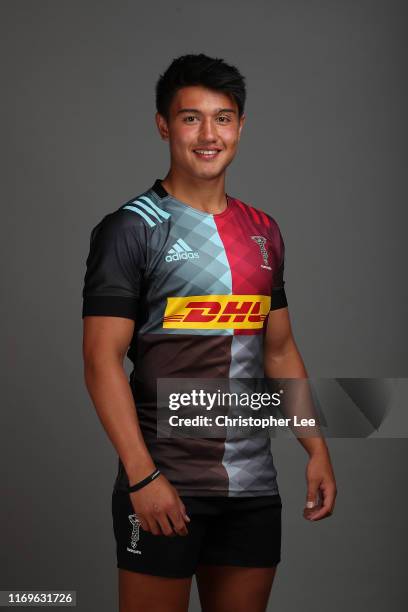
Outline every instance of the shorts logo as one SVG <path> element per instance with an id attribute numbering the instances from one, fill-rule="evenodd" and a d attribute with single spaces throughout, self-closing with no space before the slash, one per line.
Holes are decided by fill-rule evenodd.
<path id="1" fill-rule="evenodd" d="M 165 258 L 166 263 L 167 262 L 184 260 L 193 259 L 198 259 L 200 254 L 196 251 L 193 251 L 191 247 L 184 241 L 180 237 L 173 245 L 169 250 Z"/>
<path id="2" fill-rule="evenodd" d="M 208 329 L 257 329 L 262 328 L 270 309 L 271 297 L 263 295 L 197 295 L 199 296 L 175 297 L 168 297 L 163 322 L 163 328 Z"/>
<path id="3" fill-rule="evenodd" d="M 130 522 L 132 526 L 131 540 L 130 545 L 132 547 L 127 547 L 126 551 L 136 554 L 142 554 L 141 551 L 136 549 L 139 538 L 140 522 L 136 514 L 132 514 L 128 516 Z"/>
<path id="4" fill-rule="evenodd" d="M 261 264 L 261 267 L 269 270 L 273 269 L 269 266 L 268 256 L 268 253 L 265 247 L 265 243 L 268 239 L 262 236 L 251 236 L 252 239 L 259 245 L 262 257 L 263 257 L 264 265 Z"/>

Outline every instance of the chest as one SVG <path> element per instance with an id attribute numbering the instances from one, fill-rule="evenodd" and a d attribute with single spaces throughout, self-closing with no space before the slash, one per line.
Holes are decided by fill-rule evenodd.
<path id="1" fill-rule="evenodd" d="M 227 231 L 222 231 L 213 223 L 203 222 L 191 227 L 180 222 L 169 224 L 166 233 L 159 236 L 156 242 L 151 245 L 148 274 L 149 284 L 155 291 L 168 296 L 174 295 L 239 294 L 270 295 L 272 288 L 273 271 L 278 264 L 275 247 L 266 232 L 260 232 L 259 228 L 237 223 L 231 224 Z"/>

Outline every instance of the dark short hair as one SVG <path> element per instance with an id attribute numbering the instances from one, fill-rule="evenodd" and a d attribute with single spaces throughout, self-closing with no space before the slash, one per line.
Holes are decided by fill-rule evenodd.
<path id="1" fill-rule="evenodd" d="M 168 120 L 171 102 L 177 90 L 183 87 L 195 85 L 200 85 L 216 91 L 223 92 L 232 96 L 237 104 L 239 117 L 243 115 L 246 97 L 245 79 L 236 67 L 228 64 L 222 59 L 209 57 L 203 53 L 198 54 L 187 54 L 174 59 L 165 72 L 158 79 L 155 90 L 157 111 Z"/>

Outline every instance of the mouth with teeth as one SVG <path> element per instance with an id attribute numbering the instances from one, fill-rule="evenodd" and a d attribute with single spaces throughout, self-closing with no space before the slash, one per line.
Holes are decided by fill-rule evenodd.
<path id="1" fill-rule="evenodd" d="M 210 148 L 198 148 L 193 150 L 194 154 L 198 156 L 201 159 L 208 160 L 208 161 L 213 159 L 218 155 L 221 150 L 217 148 L 210 149 Z"/>

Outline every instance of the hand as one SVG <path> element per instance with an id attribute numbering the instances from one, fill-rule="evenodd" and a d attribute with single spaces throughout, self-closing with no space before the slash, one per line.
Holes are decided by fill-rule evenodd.
<path id="1" fill-rule="evenodd" d="M 140 521 L 141 526 L 145 531 L 149 531 L 154 535 L 162 535 L 173 536 L 177 534 L 184 536 L 188 534 L 187 526 L 185 521 L 191 522 L 186 513 L 186 509 L 176 490 L 165 477 L 161 474 L 141 489 L 130 493 L 130 498 L 135 512 Z"/>
<path id="2" fill-rule="evenodd" d="M 305 519 L 313 521 L 320 520 L 329 516 L 333 513 L 337 492 L 335 479 L 328 451 L 324 451 L 311 456 L 308 462 L 306 470 L 306 477 L 308 489 L 306 505 L 303 514 Z"/>

